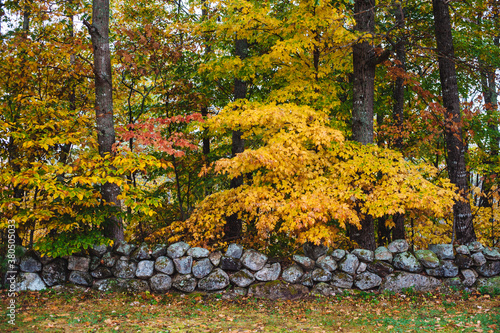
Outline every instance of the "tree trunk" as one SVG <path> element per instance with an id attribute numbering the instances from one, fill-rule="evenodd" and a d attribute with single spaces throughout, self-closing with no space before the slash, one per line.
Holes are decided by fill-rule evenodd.
<path id="1" fill-rule="evenodd" d="M 92 9 L 92 24 L 84 22 L 88 28 L 91 36 L 94 55 L 95 90 L 96 98 L 95 106 L 96 114 L 97 136 L 99 148 L 99 154 L 102 156 L 115 154 L 112 149 L 115 139 L 115 135 L 113 117 L 113 107 L 112 84 L 111 64 L 109 42 L 109 0 L 93 0 Z M 103 201 L 116 207 L 116 213 L 109 216 L 104 226 L 104 235 L 114 240 L 124 240 L 124 235 L 122 219 L 119 215 L 121 207 L 121 202 L 117 199 L 121 189 L 116 184 L 107 182 L 101 188 L 101 194 Z"/>
<path id="2" fill-rule="evenodd" d="M 454 220 L 454 227 L 456 235 L 456 240 L 461 244 L 466 244 L 476 240 L 476 237 L 472 221 L 472 216 L 469 198 L 469 190 L 465 160 L 466 147 L 463 140 L 462 127 L 458 89 L 454 59 L 454 52 L 451 28 L 451 24 L 448 4 L 446 0 L 433 0 L 433 8 L 435 24 L 435 34 L 437 43 L 438 59 L 443 102 L 445 109 L 445 138 L 447 149 L 447 163 L 450 181 L 456 185 L 461 196 L 462 200 L 457 200 L 453 206 Z"/>
<path id="3" fill-rule="evenodd" d="M 227 218 L 227 221 L 224 230 L 225 234 L 223 239 L 228 240 L 232 240 L 236 239 L 240 236 L 242 228 L 242 221 L 238 217 L 236 213 Z M 243 152 L 246 144 L 242 138 L 242 132 L 238 131 L 232 131 L 232 158 L 238 154 Z M 246 98 L 247 90 L 247 83 L 238 78 L 234 79 L 234 99 L 237 100 Z M 243 60 L 247 57 L 248 49 L 248 44 L 246 39 L 236 39 L 235 44 L 235 55 Z M 230 188 L 237 188 L 243 184 L 243 174 L 230 180 Z"/>
<path id="4" fill-rule="evenodd" d="M 374 84 L 376 63 L 374 50 L 371 44 L 367 40 L 363 40 L 353 45 L 353 101 L 352 124 L 353 140 L 365 144 L 373 144 L 373 139 L 374 96 Z M 355 13 L 356 27 L 357 31 L 365 33 L 374 33 L 374 0 L 356 0 L 354 9 Z M 373 218 L 368 215 L 362 218 L 360 222 L 361 226 L 359 230 L 354 226 L 350 226 L 350 238 L 362 248 L 374 250 L 376 246 L 375 241 Z"/>
<path id="5" fill-rule="evenodd" d="M 393 113 L 393 118 L 397 126 L 400 131 L 394 141 L 394 149 L 402 151 L 403 147 L 402 130 L 403 132 L 404 111 L 405 93 L 405 89 L 403 73 L 406 71 L 406 36 L 402 36 L 398 38 L 396 46 L 396 58 L 398 63 L 397 66 L 399 70 L 397 77 L 394 83 L 393 100 L 394 98 Z M 393 221 L 395 225 L 393 231 L 393 239 L 405 239 L 405 226 L 404 228 L 405 218 L 404 214 L 397 213 L 393 215 Z M 404 11 L 399 1 L 396 5 L 395 12 L 396 24 L 403 30 L 405 23 Z"/>

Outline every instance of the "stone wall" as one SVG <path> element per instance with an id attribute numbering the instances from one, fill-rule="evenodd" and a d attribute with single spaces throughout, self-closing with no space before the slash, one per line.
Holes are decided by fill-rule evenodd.
<path id="1" fill-rule="evenodd" d="M 147 291 L 162 293 L 173 290 L 189 293 L 195 291 L 214 291 L 226 289 L 231 292 L 242 295 L 246 294 L 271 298 L 295 298 L 309 293 L 331 295 L 346 289 L 399 291 L 412 287 L 417 291 L 429 291 L 446 285 L 464 288 L 500 285 L 500 248 L 485 247 L 476 241 L 467 246 L 454 247 L 450 244 L 429 245 L 429 250 L 410 251 L 406 241 L 398 240 L 385 247 L 380 247 L 373 251 L 358 249 L 349 252 L 340 249 L 330 250 L 326 247 L 305 245 L 303 254 L 292 256 L 292 262 L 286 265 L 252 249 L 245 250 L 240 244 L 230 244 L 226 252 L 210 252 L 205 248 L 191 247 L 183 242 L 168 245 L 156 245 L 149 247 L 146 243 L 139 246 L 126 243 L 118 243 L 112 249 L 105 246 L 95 246 L 85 254 L 54 259 L 40 256 L 30 250 L 16 258 L 16 263 L 2 278 L 4 286 L 18 290 L 39 290 L 68 283 L 89 287 L 102 291 L 119 290 L 132 292 Z"/>

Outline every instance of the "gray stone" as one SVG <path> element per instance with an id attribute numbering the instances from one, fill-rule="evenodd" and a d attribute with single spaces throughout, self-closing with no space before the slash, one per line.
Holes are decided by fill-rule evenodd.
<path id="1" fill-rule="evenodd" d="M 229 278 L 228 274 L 221 269 L 217 268 L 206 277 L 200 280 L 198 284 L 198 287 L 203 290 L 209 291 L 220 290 L 226 288 L 229 284 Z"/>
<path id="2" fill-rule="evenodd" d="M 380 286 L 382 282 L 382 278 L 377 275 L 370 272 L 363 272 L 365 273 L 358 274 L 355 279 L 355 283 L 354 281 L 355 286 L 361 290 L 366 290 L 374 288 Z"/>
<path id="3" fill-rule="evenodd" d="M 65 283 L 67 279 L 67 261 L 61 258 L 58 258 L 43 267 L 41 275 L 42 278 L 48 287 L 51 287 L 57 285 L 61 285 Z"/>
<path id="4" fill-rule="evenodd" d="M 164 293 L 169 290 L 172 286 L 172 280 L 170 276 L 166 274 L 163 274 L 159 273 L 161 274 L 157 274 L 150 278 L 149 283 L 150 281 L 150 286 L 152 291 L 158 293 Z"/>
<path id="5" fill-rule="evenodd" d="M 217 251 L 209 254 L 209 258 L 212 263 L 215 267 L 219 266 L 222 257 L 222 253 L 219 251 Z"/>
<path id="6" fill-rule="evenodd" d="M 172 280 L 172 286 L 180 291 L 189 293 L 194 291 L 196 289 L 197 283 L 197 279 L 195 278 L 190 274 L 184 275 L 178 274 L 177 273 Z"/>
<path id="7" fill-rule="evenodd" d="M 114 252 L 120 255 L 127 256 L 129 256 L 136 247 L 136 246 L 132 244 L 127 244 L 129 243 L 122 241 L 118 241 L 120 242 L 117 242 L 115 247 Z"/>
<path id="8" fill-rule="evenodd" d="M 95 279 L 103 279 L 107 278 L 112 277 L 112 273 L 110 269 L 106 267 L 101 266 L 96 269 L 92 271 L 91 271 L 90 275 Z"/>
<path id="9" fill-rule="evenodd" d="M 340 261 L 341 260 L 345 257 L 346 253 L 346 251 L 342 249 L 337 249 L 333 251 L 331 255 L 336 261 Z"/>
<path id="10" fill-rule="evenodd" d="M 92 276 L 87 272 L 79 271 L 71 271 L 68 280 L 72 283 L 89 287 L 92 286 L 93 282 Z"/>
<path id="11" fill-rule="evenodd" d="M 470 256 L 462 254 L 457 254 L 455 258 L 455 264 L 460 268 L 462 268 L 466 269 L 472 267 L 474 263 L 474 261 Z"/>
<path id="12" fill-rule="evenodd" d="M 308 287 L 312 287 L 314 286 L 314 282 L 312 278 L 312 272 L 310 271 L 306 271 L 308 272 L 305 272 L 301 279 L 300 283 L 305 286 Z"/>
<path id="13" fill-rule="evenodd" d="M 299 299 L 308 295 L 309 293 L 309 289 L 303 285 L 297 284 L 289 284 L 285 282 L 280 280 L 274 281 L 254 284 L 249 287 L 247 295 L 253 297 L 274 300 L 288 300 Z"/>
<path id="14" fill-rule="evenodd" d="M 16 278 L 16 284 L 15 282 L 16 291 L 37 291 L 42 290 L 47 288 L 44 282 L 37 273 L 27 272 L 25 273 L 19 273 Z"/>
<path id="15" fill-rule="evenodd" d="M 438 268 L 430 269 L 426 269 L 426 272 L 428 275 L 440 277 L 454 277 L 458 275 L 459 270 L 457 266 L 455 265 L 453 261 L 449 260 L 443 260 Z"/>
<path id="16" fill-rule="evenodd" d="M 436 253 L 437 257 L 442 260 L 453 259 L 455 258 L 453 250 L 453 245 L 451 244 L 430 244 L 427 248 L 435 253 Z"/>
<path id="17" fill-rule="evenodd" d="M 458 287 L 463 288 L 463 286 L 462 282 L 459 277 L 453 277 L 451 278 L 447 278 L 443 280 L 445 286 L 454 287 Z"/>
<path id="18" fill-rule="evenodd" d="M 356 274 L 360 274 L 366 271 L 367 267 L 367 264 L 364 262 L 360 262 L 360 263 L 356 271 Z"/>
<path id="19" fill-rule="evenodd" d="M 385 281 L 381 284 L 380 290 L 387 290 L 395 292 L 401 292 L 402 289 L 413 288 L 417 291 L 422 292 L 431 291 L 441 286 L 441 281 L 433 277 L 424 276 L 419 274 L 415 274 L 406 272 L 397 272 L 386 277 Z"/>
<path id="20" fill-rule="evenodd" d="M 409 252 L 402 252 L 404 253 L 400 253 L 396 254 L 393 260 L 393 264 L 395 269 L 407 271 L 414 273 L 418 273 L 423 271 L 423 267 L 417 259 Z"/>
<path id="21" fill-rule="evenodd" d="M 392 253 L 402 253 L 408 251 L 409 247 L 408 243 L 406 240 L 402 239 L 397 239 L 399 240 L 395 240 L 388 245 L 388 250 Z"/>
<path id="22" fill-rule="evenodd" d="M 153 246 L 151 250 L 151 256 L 155 259 L 159 258 L 160 257 L 165 256 L 167 252 L 167 248 L 166 244 L 157 244 Z"/>
<path id="23" fill-rule="evenodd" d="M 190 274 L 192 271 L 193 258 L 190 256 L 183 256 L 185 257 L 174 258 L 173 260 L 176 270 L 179 274 Z"/>
<path id="24" fill-rule="evenodd" d="M 494 293 L 498 293 L 500 290 L 500 276 L 494 276 L 496 277 L 486 278 L 481 278 L 477 279 L 477 282 L 476 287 L 482 292 Z"/>
<path id="25" fill-rule="evenodd" d="M 262 269 L 255 273 L 255 278 L 259 281 L 271 281 L 276 280 L 278 279 L 281 272 L 281 266 L 278 262 L 273 264 L 269 264 L 265 265 Z"/>
<path id="26" fill-rule="evenodd" d="M 315 263 L 313 260 L 308 257 L 300 255 L 293 255 L 292 259 L 304 269 L 306 270 L 310 270 L 314 269 L 315 265 Z"/>
<path id="27" fill-rule="evenodd" d="M 156 259 L 155 264 L 155 269 L 159 272 L 166 274 L 171 275 L 174 273 L 174 265 L 171 259 L 167 257 L 163 256 L 161 256 Z"/>
<path id="28" fill-rule="evenodd" d="M 388 275 L 394 272 L 394 268 L 389 263 L 382 261 L 375 260 L 374 262 L 367 265 L 367 271 L 378 275 L 384 278 Z"/>
<path id="29" fill-rule="evenodd" d="M 366 249 L 356 249 L 352 251 L 351 254 L 355 255 L 360 261 L 364 262 L 369 263 L 373 262 L 374 256 L 374 252 Z"/>
<path id="30" fill-rule="evenodd" d="M 153 274 L 154 270 L 155 261 L 149 260 L 142 260 L 137 264 L 137 268 L 135 274 L 136 277 L 142 279 L 146 279 L 150 278 Z"/>
<path id="31" fill-rule="evenodd" d="M 320 282 L 314 286 L 310 293 L 314 296 L 323 296 L 327 297 L 342 293 L 342 291 L 340 288 L 332 286 L 324 282 Z"/>
<path id="32" fill-rule="evenodd" d="M 295 264 L 290 266 L 283 271 L 282 276 L 283 280 L 289 283 L 295 284 L 300 282 L 302 277 L 304 273 L 303 269 L 298 265 Z"/>
<path id="33" fill-rule="evenodd" d="M 245 251 L 241 258 L 241 263 L 242 261 L 243 266 L 251 270 L 256 271 L 261 270 L 267 262 L 269 258 L 265 255 L 260 253 L 260 252 L 253 250 L 250 249 Z"/>
<path id="34" fill-rule="evenodd" d="M 393 258 L 393 255 L 391 251 L 390 251 L 385 247 L 381 246 L 376 249 L 374 255 L 374 259 L 383 261 L 392 262 Z"/>
<path id="35" fill-rule="evenodd" d="M 203 278 L 212 272 L 213 268 L 214 268 L 209 258 L 204 258 L 202 259 L 197 261 L 193 263 L 192 268 L 192 272 L 195 277 L 199 279 Z"/>
<path id="36" fill-rule="evenodd" d="M 107 252 L 107 245 L 103 244 L 99 245 L 95 245 L 89 248 L 89 252 L 90 254 L 100 258 L 101 257 Z"/>
<path id="37" fill-rule="evenodd" d="M 338 265 L 337 264 L 337 263 L 333 257 L 328 255 L 324 255 L 320 257 L 319 257 L 317 261 L 316 260 L 316 265 L 321 268 L 327 271 L 332 272 L 336 270 Z"/>
<path id="38" fill-rule="evenodd" d="M 220 260 L 220 268 L 222 268 L 224 270 L 238 271 L 239 270 L 243 267 L 242 266 L 240 259 L 235 258 L 231 257 L 223 256 L 222 257 Z"/>
<path id="39" fill-rule="evenodd" d="M 455 250 L 457 254 L 470 255 L 470 251 L 468 247 L 465 245 L 460 245 L 455 248 Z"/>
<path id="40" fill-rule="evenodd" d="M 243 288 L 248 286 L 255 281 L 255 278 L 251 272 L 246 269 L 243 269 L 231 275 L 230 278 L 231 283 L 239 287 L 243 287 Z"/>
<path id="41" fill-rule="evenodd" d="M 129 279 L 131 280 L 126 280 L 124 283 L 127 292 L 132 293 L 138 293 L 143 292 L 150 291 L 150 288 L 148 282 L 144 280 L 134 279 Z"/>
<path id="42" fill-rule="evenodd" d="M 481 252 L 482 251 L 484 247 L 480 242 L 476 241 L 469 243 L 468 245 L 468 249 L 473 253 Z"/>
<path id="43" fill-rule="evenodd" d="M 351 289 L 354 281 L 354 277 L 349 274 L 342 272 L 334 272 L 332 276 L 331 284 L 334 286 L 345 289 Z"/>
<path id="44" fill-rule="evenodd" d="M 20 270 L 24 272 L 34 273 L 36 272 L 40 272 L 42 269 L 42 264 L 33 254 L 31 255 L 27 255 L 23 256 L 20 260 Z"/>
<path id="45" fill-rule="evenodd" d="M 84 257 L 82 257 L 70 256 L 68 260 L 68 269 L 74 271 L 88 272 L 90 264 L 90 258 Z"/>
<path id="46" fill-rule="evenodd" d="M 478 277 L 478 273 L 473 270 L 469 269 L 465 269 L 461 271 L 462 277 L 463 275 L 463 280 L 462 282 L 465 287 L 472 287 L 476 281 Z"/>
<path id="47" fill-rule="evenodd" d="M 476 268 L 476 271 L 481 275 L 487 277 L 491 277 L 500 274 L 500 261 L 487 261 L 487 263 L 481 266 Z"/>
<path id="48" fill-rule="evenodd" d="M 131 279 L 135 277 L 135 273 L 137 268 L 137 264 L 135 262 L 131 262 L 124 260 L 118 260 L 114 267 L 113 266 L 112 272 L 115 277 L 127 279 Z"/>
<path id="49" fill-rule="evenodd" d="M 305 255 L 313 260 L 317 260 L 320 257 L 327 254 L 328 248 L 327 246 L 320 244 L 322 245 L 316 245 L 310 242 L 307 242 L 303 244 L 303 250 Z"/>
<path id="50" fill-rule="evenodd" d="M 191 246 L 186 243 L 181 241 L 182 242 L 178 242 L 171 245 L 167 248 L 167 256 L 171 258 L 172 259 L 179 258 L 185 255 L 185 254 L 190 247 Z"/>
<path id="51" fill-rule="evenodd" d="M 191 248 L 187 251 L 187 255 L 193 257 L 193 259 L 197 259 L 206 258 L 209 256 L 210 252 L 206 249 L 199 247 L 193 247 L 195 248 Z"/>
<path id="52" fill-rule="evenodd" d="M 344 260 L 341 261 L 339 265 L 340 270 L 349 274 L 354 275 L 359 265 L 359 261 L 357 257 L 355 255 L 351 254 L 347 254 Z"/>
<path id="53" fill-rule="evenodd" d="M 222 295 L 222 299 L 227 300 L 233 300 L 246 296 L 247 292 L 248 291 L 244 288 L 238 287 L 236 286 L 230 290 L 226 290 Z"/>
<path id="54" fill-rule="evenodd" d="M 244 249 L 242 245 L 234 243 L 230 244 L 229 245 L 225 255 L 227 257 L 238 259 L 242 258 L 243 250 Z"/>
<path id="55" fill-rule="evenodd" d="M 473 260 L 474 266 L 481 266 L 485 264 L 486 264 L 487 261 L 482 252 L 476 252 L 471 255 L 471 257 Z"/>
<path id="56" fill-rule="evenodd" d="M 416 257 L 425 268 L 435 268 L 439 267 L 440 263 L 439 259 L 435 253 L 429 250 L 418 250 L 414 252 Z"/>
<path id="57" fill-rule="evenodd" d="M 100 280 L 94 282 L 93 287 L 93 289 L 104 292 L 110 292 L 110 291 L 114 292 L 125 291 L 123 287 L 123 284 L 120 284 L 118 280 L 124 281 L 126 280 L 121 279 L 112 278 L 108 279 L 104 279 Z"/>
<path id="58" fill-rule="evenodd" d="M 313 281 L 318 282 L 326 282 L 330 281 L 332 277 L 332 273 L 329 271 L 325 270 L 321 268 L 316 268 L 311 273 Z"/>
<path id="59" fill-rule="evenodd" d="M 500 260 L 500 250 L 496 247 L 485 247 L 482 251 L 483 254 L 487 260 Z"/>
<path id="60" fill-rule="evenodd" d="M 89 270 L 93 271 L 94 270 L 99 266 L 101 262 L 101 258 L 100 258 L 96 256 L 92 256 L 90 259 Z"/>
<path id="61" fill-rule="evenodd" d="M 149 247 L 146 243 L 142 243 L 137 249 L 133 251 L 131 255 L 131 259 L 134 260 L 138 261 L 151 259 L 150 251 Z"/>
<path id="62" fill-rule="evenodd" d="M 116 264 L 117 258 L 114 256 L 109 252 L 106 252 L 101 259 L 101 264 L 106 267 L 110 268 L 114 266 Z"/>

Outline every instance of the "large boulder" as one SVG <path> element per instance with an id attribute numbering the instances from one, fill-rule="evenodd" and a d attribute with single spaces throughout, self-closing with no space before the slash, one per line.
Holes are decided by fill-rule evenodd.
<path id="1" fill-rule="evenodd" d="M 132 252 L 131 257 L 132 260 L 138 261 L 151 259 L 151 256 L 149 247 L 146 243 L 142 243 L 139 247 Z"/>
<path id="2" fill-rule="evenodd" d="M 315 261 L 306 256 L 298 255 L 293 255 L 292 259 L 295 262 L 299 265 L 304 269 L 306 270 L 310 270 L 314 269 L 315 265 Z"/>
<path id="3" fill-rule="evenodd" d="M 437 257 L 442 260 L 454 259 L 455 258 L 452 244 L 430 244 L 427 248 L 435 253 L 436 253 Z"/>
<path id="4" fill-rule="evenodd" d="M 385 281 L 381 284 L 380 290 L 387 290 L 395 292 L 401 292 L 402 289 L 413 288 L 417 291 L 431 291 L 441 286 L 441 281 L 433 277 L 424 276 L 419 274 L 415 274 L 406 272 L 397 272 L 386 277 Z"/>
<path id="5" fill-rule="evenodd" d="M 166 274 L 171 275 L 174 273 L 174 264 L 170 258 L 163 256 L 161 256 L 156 259 L 155 264 L 155 269 L 159 272 Z"/>
<path id="6" fill-rule="evenodd" d="M 358 257 L 352 254 L 347 254 L 344 259 L 340 262 L 339 267 L 340 270 L 349 274 L 354 275 L 359 265 L 359 261 Z"/>
<path id="7" fill-rule="evenodd" d="M 87 257 L 71 256 L 68 259 L 68 269 L 74 271 L 88 272 L 90 264 L 90 258 Z"/>
<path id="8" fill-rule="evenodd" d="M 149 260 L 142 260 L 137 264 L 137 268 L 135 274 L 136 277 L 142 279 L 146 279 L 150 278 L 153 274 L 154 270 L 155 261 Z"/>
<path id="9" fill-rule="evenodd" d="M 336 261 L 339 261 L 343 259 L 347 253 L 345 250 L 341 249 L 337 249 L 333 251 L 331 255 Z"/>
<path id="10" fill-rule="evenodd" d="M 27 254 L 21 258 L 20 261 L 20 270 L 23 272 L 27 272 L 31 273 L 40 272 L 42 269 L 42 264 L 34 254 Z"/>
<path id="11" fill-rule="evenodd" d="M 196 278 L 195 278 L 190 274 L 184 275 L 178 274 L 177 273 L 172 280 L 172 286 L 180 291 L 189 293 L 194 291 L 196 289 L 197 283 L 198 283 Z"/>
<path id="12" fill-rule="evenodd" d="M 439 267 L 440 263 L 439 259 L 436 254 L 432 251 L 428 250 L 418 250 L 416 251 L 415 252 L 415 256 L 425 268 L 435 268 Z"/>
<path id="13" fill-rule="evenodd" d="M 408 251 L 409 247 L 408 243 L 406 240 L 402 239 L 397 239 L 399 240 L 395 240 L 388 245 L 388 250 L 393 253 L 402 253 Z"/>
<path id="14" fill-rule="evenodd" d="M 269 258 L 265 255 L 257 251 L 253 250 L 249 249 L 251 250 L 246 250 L 243 254 L 241 258 L 241 261 L 244 267 L 254 271 L 258 271 L 262 269 L 267 262 Z"/>
<path id="15" fill-rule="evenodd" d="M 332 274 L 331 284 L 334 286 L 341 288 L 348 289 L 352 288 L 352 287 L 354 280 L 353 276 L 344 272 L 336 272 Z"/>
<path id="16" fill-rule="evenodd" d="M 474 253 L 481 252 L 484 248 L 484 247 L 480 242 L 476 241 L 475 241 L 468 244 L 468 248 L 470 252 Z"/>
<path id="17" fill-rule="evenodd" d="M 298 284 L 289 284 L 285 282 L 280 280 L 254 284 L 249 287 L 247 296 L 252 296 L 257 298 L 261 298 L 273 300 L 289 300 L 298 299 L 307 296 L 309 292 L 308 288 L 302 285 Z"/>
<path id="18" fill-rule="evenodd" d="M 409 252 L 403 252 L 395 255 L 393 262 L 394 268 L 400 270 L 408 271 L 413 273 L 417 273 L 422 272 L 423 268 L 423 267 L 417 259 Z"/>
<path id="19" fill-rule="evenodd" d="M 455 248 L 456 253 L 466 255 L 470 255 L 470 251 L 468 247 L 465 245 L 460 245 Z"/>
<path id="20" fill-rule="evenodd" d="M 210 253 L 207 249 L 199 247 L 193 247 L 195 248 L 191 248 L 187 251 L 187 255 L 193 257 L 193 259 L 197 259 L 206 258 L 208 257 Z"/>
<path id="21" fill-rule="evenodd" d="M 456 266 L 452 260 L 442 260 L 440 266 L 436 268 L 432 269 L 426 269 L 426 272 L 428 275 L 440 277 L 455 277 L 457 276 L 459 272 L 459 268 Z"/>
<path id="22" fill-rule="evenodd" d="M 378 275 L 384 278 L 388 275 L 394 272 L 394 269 L 392 265 L 388 263 L 388 262 L 375 260 L 374 262 L 367 265 L 367 271 Z"/>
<path id="23" fill-rule="evenodd" d="M 332 272 L 325 270 L 321 268 L 317 268 L 313 270 L 311 274 L 313 281 L 318 282 L 327 282 L 331 280 L 332 276 Z"/>
<path id="24" fill-rule="evenodd" d="M 219 266 L 222 257 L 222 253 L 220 251 L 216 251 L 209 254 L 209 258 L 211 262 L 215 267 Z"/>
<path id="25" fill-rule="evenodd" d="M 303 244 L 303 250 L 305 255 L 313 260 L 317 260 L 320 257 L 327 254 L 328 248 L 327 246 L 320 244 L 322 245 L 316 245 L 310 242 L 307 242 Z"/>
<path id="26" fill-rule="evenodd" d="M 105 266 L 106 267 L 111 268 L 115 266 L 117 259 L 116 255 L 115 257 L 111 252 L 107 252 L 102 256 L 101 261 L 101 265 Z"/>
<path id="27" fill-rule="evenodd" d="M 183 257 L 191 246 L 186 243 L 181 241 L 182 242 L 178 242 L 171 245 L 167 248 L 167 256 L 171 258 L 172 259 Z"/>
<path id="28" fill-rule="evenodd" d="M 157 244 L 153 246 L 151 250 L 151 256 L 155 259 L 156 259 L 162 256 L 165 256 L 167 252 L 167 248 L 166 244 Z"/>
<path id="29" fill-rule="evenodd" d="M 79 271 L 71 271 L 68 280 L 72 283 L 79 285 L 90 287 L 93 283 L 93 279 L 91 275 L 87 272 Z"/>
<path id="30" fill-rule="evenodd" d="M 290 266 L 283 271 L 282 276 L 283 280 L 289 283 L 294 284 L 299 283 L 304 273 L 303 269 L 298 265 L 295 264 Z"/>
<path id="31" fill-rule="evenodd" d="M 124 285 L 127 292 L 134 294 L 142 292 L 146 292 L 150 291 L 150 288 L 148 282 L 144 280 L 135 279 L 131 279 L 129 280 L 125 280 Z"/>
<path id="32" fill-rule="evenodd" d="M 89 253 L 92 255 L 100 258 L 106 253 L 108 249 L 107 245 L 103 244 L 99 244 L 101 245 L 95 245 L 89 248 Z"/>
<path id="33" fill-rule="evenodd" d="M 327 271 L 332 272 L 336 270 L 338 265 L 337 264 L 337 263 L 333 257 L 328 255 L 323 255 L 325 256 L 321 256 L 316 262 L 316 265 L 321 268 Z"/>
<path id="34" fill-rule="evenodd" d="M 228 274 L 221 269 L 217 268 L 206 277 L 200 280 L 198 284 L 198 287 L 203 290 L 209 291 L 220 290 L 226 288 L 229 284 L 230 280 Z"/>
<path id="35" fill-rule="evenodd" d="M 255 278 L 259 281 L 272 281 L 278 279 L 281 272 L 281 266 L 278 262 L 273 264 L 269 264 L 265 265 L 262 269 L 255 273 Z"/>
<path id="36" fill-rule="evenodd" d="M 37 273 L 25 272 L 27 273 L 19 273 L 15 279 L 15 283 L 16 291 L 38 291 L 48 288 L 44 282 Z"/>
<path id="37" fill-rule="evenodd" d="M 476 281 L 478 277 L 478 273 L 475 271 L 471 269 L 465 269 L 461 271 L 461 273 L 463 278 L 462 282 L 465 287 L 472 287 Z"/>
<path id="38" fill-rule="evenodd" d="M 110 269 L 106 267 L 101 266 L 96 269 L 90 272 L 90 275 L 95 279 L 103 279 L 112 277 L 112 273 Z"/>
<path id="39" fill-rule="evenodd" d="M 300 281 L 301 284 L 307 287 L 313 288 L 312 287 L 314 286 L 314 282 L 312 278 L 312 271 L 308 271 L 306 272 L 305 272 Z"/>
<path id="40" fill-rule="evenodd" d="M 222 256 L 220 260 L 220 268 L 224 270 L 237 271 L 241 269 L 242 265 L 240 259 L 234 258 L 232 257 Z"/>
<path id="41" fill-rule="evenodd" d="M 457 254 L 454 262 L 459 268 L 466 269 L 472 267 L 474 263 L 474 261 L 470 256 L 462 254 L 458 253 L 460 254 Z"/>
<path id="42" fill-rule="evenodd" d="M 362 290 L 365 290 L 372 289 L 381 285 L 382 281 L 382 278 L 377 275 L 370 272 L 363 272 L 365 273 L 358 274 L 355 279 L 354 283 L 356 287 Z"/>
<path id="43" fill-rule="evenodd" d="M 355 249 L 350 253 L 356 256 L 359 260 L 363 262 L 370 263 L 374 260 L 374 252 L 370 250 L 364 249 Z"/>
<path id="44" fill-rule="evenodd" d="M 174 258 L 173 261 L 177 272 L 181 274 L 190 274 L 192 270 L 193 258 L 190 256 L 186 256 L 182 257 Z"/>
<path id="45" fill-rule="evenodd" d="M 129 256 L 136 247 L 136 246 L 132 244 L 128 244 L 128 243 L 124 241 L 120 241 L 115 244 L 114 252 L 117 254 L 124 256 Z"/>
<path id="46" fill-rule="evenodd" d="M 482 251 L 483 254 L 487 260 L 500 260 L 500 249 L 496 247 L 485 247 Z"/>
<path id="47" fill-rule="evenodd" d="M 126 260 L 118 260 L 112 270 L 112 272 L 115 277 L 127 279 L 131 279 L 135 277 L 135 273 L 137 269 L 137 265 L 135 262 L 131 262 Z"/>
<path id="48" fill-rule="evenodd" d="M 199 279 L 203 278 L 212 272 L 213 268 L 214 268 L 209 258 L 204 258 L 202 259 L 197 261 L 193 263 L 192 268 L 192 272 L 195 277 Z"/>
<path id="49" fill-rule="evenodd" d="M 255 277 L 254 276 L 251 272 L 246 269 L 244 269 L 235 273 L 230 276 L 230 280 L 232 284 L 243 288 L 248 286 L 255 281 Z"/>
<path id="50" fill-rule="evenodd" d="M 225 256 L 228 257 L 236 259 L 240 259 L 241 258 L 243 253 L 243 249 L 244 249 L 242 245 L 234 243 L 231 244 L 230 243 L 226 252 Z"/>
<path id="51" fill-rule="evenodd" d="M 481 266 L 487 263 L 487 261 L 485 257 L 482 252 L 476 252 L 471 255 L 471 257 L 473 260 L 474 267 L 475 266 Z"/>
<path id="52" fill-rule="evenodd" d="M 51 287 L 55 285 L 62 285 L 66 282 L 68 273 L 67 268 L 67 264 L 66 259 L 58 258 L 43 267 L 41 275 L 42 278 L 47 285 L 47 286 Z"/>
<path id="53" fill-rule="evenodd" d="M 172 286 L 172 280 L 170 276 L 166 274 L 160 274 L 162 273 L 158 274 L 157 274 L 150 278 L 150 286 L 152 291 L 158 293 L 164 293 L 169 290 Z"/>
<path id="54" fill-rule="evenodd" d="M 316 284 L 311 291 L 310 294 L 314 296 L 326 296 L 324 297 L 333 296 L 342 293 L 342 291 L 340 288 L 332 286 L 324 282 L 319 282 L 321 283 Z"/>
<path id="55" fill-rule="evenodd" d="M 500 261 L 487 261 L 487 263 L 481 266 L 476 268 L 476 271 L 481 275 L 487 277 L 491 277 L 500 274 Z"/>
<path id="56" fill-rule="evenodd" d="M 374 259 L 377 260 L 383 261 L 392 262 L 393 258 L 393 253 L 390 251 L 385 247 L 381 246 L 376 249 L 374 253 Z"/>

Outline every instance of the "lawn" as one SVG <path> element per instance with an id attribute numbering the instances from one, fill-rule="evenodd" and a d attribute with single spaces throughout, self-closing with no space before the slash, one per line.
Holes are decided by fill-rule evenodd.
<path id="1" fill-rule="evenodd" d="M 291 301 L 268 301 L 245 297 L 229 299 L 223 294 L 205 294 L 195 293 L 188 295 L 173 293 L 157 295 L 147 293 L 131 295 L 117 293 L 109 294 L 78 288 L 63 288 L 65 289 L 22 293 L 15 298 L 17 308 L 16 326 L 7 323 L 6 309 L 9 300 L 5 291 L 1 292 L 2 314 L 0 325 L 0 332 L 437 332 L 500 332 L 500 296 L 484 294 L 452 291 L 448 294 L 417 294 L 409 290 L 402 294 L 349 293 L 330 297 L 310 297 L 306 299 Z"/>

